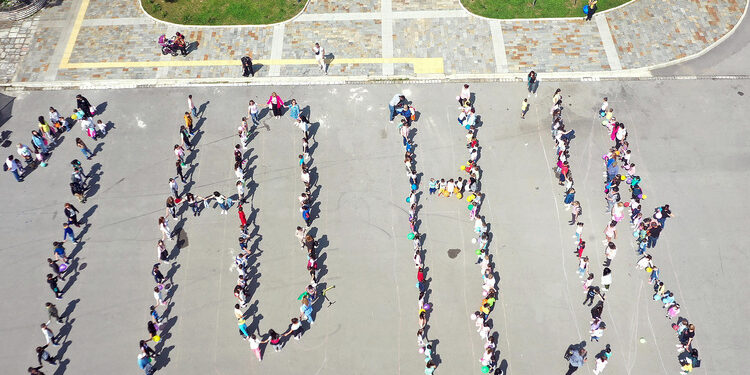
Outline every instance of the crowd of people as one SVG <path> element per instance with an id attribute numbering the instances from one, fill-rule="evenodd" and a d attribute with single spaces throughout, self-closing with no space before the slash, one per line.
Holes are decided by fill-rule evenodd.
<path id="1" fill-rule="evenodd" d="M 63 139 L 62 134 L 71 131 L 76 122 L 80 123 L 85 133 L 90 125 L 94 129 L 91 134 L 93 138 L 106 136 L 106 126 L 98 119 L 99 128 L 94 127 L 94 116 L 98 113 L 86 98 L 79 94 L 75 97 L 76 105 L 71 116 L 61 116 L 54 107 L 49 107 L 49 121 L 43 116 L 38 117 L 37 129 L 31 131 L 31 146 L 21 143 L 17 143 L 17 152 L 22 160 L 10 154 L 4 165 L 4 170 L 10 172 L 18 182 L 22 182 L 38 166 L 46 167 L 54 148 L 61 146 Z M 55 299 L 59 301 L 63 299 L 65 294 L 75 282 L 80 271 L 77 254 L 83 249 L 82 235 L 88 230 L 87 218 L 93 210 L 82 214 L 72 203 L 65 203 L 62 208 L 66 219 L 62 224 L 61 240 L 52 242 L 52 254 L 46 261 L 50 271 L 46 276 L 46 281 Z M 28 373 L 37 375 L 44 374 L 41 370 L 45 364 L 59 365 L 65 352 L 67 337 L 72 327 L 72 321 L 69 317 L 70 311 L 76 304 L 70 304 L 62 314 L 53 302 L 45 302 L 44 306 L 48 317 L 47 322 L 39 324 L 46 344 L 35 347 L 38 365 L 28 367 Z M 70 163 L 72 169 L 70 186 L 72 194 L 82 203 L 86 203 L 86 195 L 92 184 L 89 178 L 97 174 L 93 169 L 86 174 L 80 161 L 74 158 Z M 76 138 L 76 145 L 79 149 L 88 151 L 84 155 L 90 160 L 93 155 L 80 138 Z M 54 356 L 48 350 L 50 345 L 60 348 Z M 56 334 L 52 328 L 52 321 L 61 326 Z M 68 242 L 75 246 L 69 253 L 66 247 Z M 85 229 L 78 230 L 83 224 Z M 60 282 L 66 282 L 63 287 Z"/>
<path id="2" fill-rule="evenodd" d="M 556 171 L 561 185 L 565 187 L 564 198 L 565 209 L 571 211 L 570 225 L 575 225 L 575 254 L 578 259 L 578 278 L 583 278 L 582 287 L 585 297 L 583 304 L 590 306 L 597 300 L 591 311 L 590 340 L 598 342 L 606 330 L 606 325 L 601 316 L 613 279 L 612 263 L 617 253 L 617 226 L 628 214 L 631 231 L 636 243 L 636 253 L 640 257 L 636 263 L 637 269 L 646 271 L 654 291 L 653 300 L 661 303 L 669 320 L 677 319 L 672 325 L 678 337 L 677 351 L 682 375 L 701 365 L 697 349 L 692 346 L 696 328 L 680 315 L 680 305 L 675 299 L 674 293 L 667 289 L 660 277 L 660 270 L 654 263 L 653 256 L 645 251 L 655 249 L 667 219 L 674 216 L 668 204 L 656 207 L 652 214 L 645 213 L 641 202 L 647 198 L 641 185 L 642 179 L 636 172 L 636 165 L 631 159 L 632 153 L 627 140 L 628 134 L 624 123 L 617 120 L 607 98 L 604 98 L 598 112 L 598 116 L 610 139 L 614 144 L 602 157 L 605 171 L 603 189 L 608 219 L 603 231 L 604 259 L 600 282 L 601 286 L 593 285 L 595 276 L 591 268 L 589 258 L 584 252 L 587 243 L 583 240 L 583 222 L 578 221 L 583 211 L 580 202 L 575 200 L 574 182 L 569 163 L 570 142 L 575 136 L 574 130 L 566 130 L 563 121 L 563 106 L 561 90 L 557 89 L 553 97 L 552 118 L 552 134 L 556 144 L 558 158 Z M 585 350 L 581 349 L 568 356 L 569 364 L 568 375 L 576 371 L 585 362 Z M 608 345 L 596 358 L 595 375 L 602 372 L 611 355 L 611 349 Z M 622 197 L 621 188 L 627 188 L 631 197 Z"/>
<path id="3" fill-rule="evenodd" d="M 158 226 L 162 236 L 157 245 L 157 260 L 165 264 L 170 264 L 170 256 L 164 241 L 173 241 L 182 226 L 170 229 L 169 218 L 176 219 L 188 210 L 176 206 L 181 203 L 188 205 L 194 217 L 200 216 L 203 209 L 209 207 L 211 200 L 215 200 L 221 214 L 227 214 L 236 202 L 239 225 L 238 241 L 240 250 L 233 260 L 238 276 L 232 291 L 237 301 L 234 305 L 234 312 L 240 336 L 249 343 L 250 348 L 258 360 L 262 360 L 262 345 L 268 343 L 277 351 L 281 350 L 290 336 L 297 341 L 301 338 L 305 329 L 314 323 L 315 310 L 321 294 L 325 298 L 325 289 L 319 294 L 320 244 L 315 238 L 318 229 L 311 227 L 314 218 L 312 210 L 320 190 L 314 171 L 310 149 L 310 138 L 314 139 L 309 121 L 294 98 L 287 104 L 274 92 L 267 101 L 269 113 L 276 118 L 281 118 L 286 110 L 295 126 L 302 130 L 301 151 L 297 156 L 305 191 L 298 197 L 304 226 L 297 226 L 295 234 L 307 256 L 306 269 L 310 276 L 310 281 L 298 298 L 300 302 L 300 315 L 291 318 L 289 328 L 284 331 L 269 329 L 266 334 L 261 334 L 257 324 L 248 324 L 247 307 L 256 282 L 258 256 L 261 252 L 258 248 L 260 238 L 257 225 L 251 230 L 250 226 L 258 210 L 252 207 L 253 195 L 257 185 L 247 175 L 251 169 L 249 165 L 248 145 L 257 134 L 256 130 L 263 112 L 253 100 L 249 101 L 247 112 L 236 131 L 239 139 L 233 150 L 234 159 L 233 168 L 237 193 L 235 199 L 215 191 L 205 197 L 193 194 L 186 189 L 180 193 L 178 180 L 184 184 L 188 175 L 192 177 L 193 165 L 186 174 L 183 170 L 193 160 L 186 154 L 193 152 L 197 143 L 194 137 L 199 129 L 193 119 L 199 113 L 190 94 L 187 101 L 188 108 L 183 117 L 184 123 L 179 130 L 180 143 L 173 145 L 177 176 L 168 179 L 170 195 L 166 199 L 165 215 L 158 218 Z M 168 314 L 171 305 L 160 315 L 156 308 L 168 305 L 170 297 L 168 290 L 170 285 L 164 282 L 170 278 L 161 274 L 158 263 L 153 266 L 152 275 L 156 284 L 153 290 L 155 305 L 150 306 L 151 320 L 146 324 L 150 338 L 140 341 L 139 366 L 148 375 L 154 372 L 156 359 L 159 351 L 149 347 L 149 341 L 164 343 L 160 333 L 164 328 L 162 322 Z M 250 201 L 250 218 L 244 207 Z"/>

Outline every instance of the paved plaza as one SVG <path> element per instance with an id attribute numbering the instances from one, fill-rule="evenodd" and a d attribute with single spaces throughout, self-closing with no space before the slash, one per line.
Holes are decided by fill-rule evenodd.
<path id="1" fill-rule="evenodd" d="M 302 14 L 287 22 L 265 26 L 200 27 L 174 25 L 155 20 L 142 12 L 138 0 L 54 0 L 32 18 L 0 26 L 0 83 L 22 86 L 45 84 L 71 85 L 90 82 L 149 79 L 195 81 L 232 81 L 240 77 L 239 57 L 250 54 L 255 61 L 258 80 L 269 82 L 304 77 L 328 81 L 349 77 L 365 79 L 512 76 L 534 69 L 542 73 L 649 76 L 647 70 L 701 53 L 729 33 L 740 20 L 747 6 L 747 0 L 682 1 L 635 0 L 620 7 L 599 13 L 589 23 L 580 18 L 528 20 L 491 20 L 476 16 L 463 9 L 458 0 L 310 0 Z M 172 35 L 177 31 L 184 33 L 189 41 L 197 42 L 186 57 L 161 56 L 157 41 L 160 34 Z M 317 69 L 310 48 L 317 40 L 325 47 L 330 65 L 327 78 Z"/>
<path id="2" fill-rule="evenodd" d="M 425 357 L 416 351 L 417 293 L 408 230 L 403 149 L 397 129 L 387 121 L 387 101 L 397 92 L 405 92 L 419 112 L 414 139 L 423 186 L 430 177 L 457 177 L 466 152 L 463 129 L 455 125 L 457 84 L 346 86 L 98 90 L 82 91 L 100 111 L 98 118 L 113 125 L 105 139 L 89 145 L 98 154 L 82 166 L 94 174 L 87 204 L 77 204 L 68 189 L 70 160 L 81 156 L 73 141 L 81 134 L 78 127 L 65 135 L 46 168 L 36 169 L 20 184 L 7 173 L 1 178 L 3 217 L 0 251 L 5 266 L 0 286 L 3 373 L 22 373 L 37 360 L 32 348 L 45 343 L 37 324 L 46 320 L 43 302 L 54 300 L 44 280 L 51 243 L 62 236 L 63 202 L 73 202 L 88 220 L 77 248 L 75 269 L 57 306 L 68 314 L 61 348 L 61 365 L 44 367 L 46 374 L 137 373 L 137 341 L 148 337 L 145 327 L 152 298 L 150 268 L 156 261 L 157 217 L 164 214 L 164 200 L 169 194 L 167 178 L 174 175 L 172 147 L 189 92 L 203 112 L 187 189 L 204 196 L 215 190 L 233 193 L 232 149 L 237 140 L 235 130 L 250 98 L 261 102 L 275 89 L 285 101 L 294 98 L 307 110 L 314 125 L 313 162 L 318 178 L 318 217 L 314 222 L 325 258 L 322 284 L 336 287 L 327 294 L 335 304 L 321 303 L 314 324 L 300 341 L 290 340 L 280 354 L 267 347 L 261 364 L 238 334 L 232 310 L 235 278 L 231 257 L 238 252 L 236 208 L 226 216 L 209 207 L 197 218 L 185 211 L 174 256 L 174 266 L 163 266 L 174 285 L 157 366 L 159 374 L 254 373 L 293 374 L 421 374 Z M 742 287 L 748 282 L 742 244 L 748 204 L 740 187 L 748 176 L 748 129 L 742 126 L 748 95 L 745 81 L 694 81 L 563 83 L 543 82 L 524 121 L 517 112 L 526 87 L 512 83 L 471 85 L 482 124 L 478 131 L 481 147 L 482 189 L 487 195 L 482 211 L 494 236 L 490 248 L 500 276 L 500 299 L 490 317 L 499 337 L 499 354 L 507 374 L 563 374 L 567 366 L 561 355 L 570 344 L 588 341 L 589 308 L 584 306 L 573 241 L 554 174 L 554 145 L 549 136 L 549 100 L 556 86 L 563 89 L 566 124 L 577 131 L 570 153 L 594 272 L 600 272 L 602 230 L 606 220 L 601 156 L 611 144 L 595 113 L 602 96 L 608 96 L 619 120 L 629 124 L 631 148 L 647 195 L 644 212 L 668 202 L 674 212 L 653 254 L 663 279 L 677 295 L 684 316 L 697 326 L 696 347 L 700 349 L 705 374 L 743 374 L 742 355 L 749 329 L 741 323 L 748 307 Z M 266 115 L 250 145 L 249 162 L 256 188 L 251 203 L 258 235 L 257 278 L 248 313 L 252 328 L 284 330 L 299 306 L 296 298 L 309 278 L 302 268 L 307 259 L 292 235 L 300 220 L 296 197 L 301 191 L 297 163 L 300 133 L 287 117 L 276 120 Z M 420 216 L 433 306 L 428 333 L 435 346 L 439 374 L 479 373 L 482 344 L 468 316 L 479 307 L 480 275 L 471 244 L 472 226 L 463 201 L 422 195 Z M 676 337 L 660 305 L 651 300 L 652 289 L 644 272 L 636 270 L 631 236 L 624 230 L 616 241 L 621 250 L 612 267 L 615 276 L 603 314 L 609 328 L 600 343 L 588 342 L 589 364 L 580 373 L 593 370 L 593 355 L 610 343 L 614 354 L 604 374 L 678 374 Z M 51 105 L 64 110 L 74 105 L 75 91 L 16 92 L 12 118 L 0 128 L 7 140 L 24 142 L 35 118 Z"/>

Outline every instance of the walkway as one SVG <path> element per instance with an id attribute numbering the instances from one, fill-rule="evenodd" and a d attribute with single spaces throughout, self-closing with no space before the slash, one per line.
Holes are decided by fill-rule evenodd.
<path id="1" fill-rule="evenodd" d="M 717 0 L 709 2 L 697 0 L 636 0 L 621 7 L 598 14 L 588 23 L 582 19 L 490 20 L 477 17 L 465 11 L 457 0 L 360 0 L 355 2 L 311 0 L 303 14 L 288 22 L 272 26 L 204 27 L 178 27 L 153 20 L 141 11 L 138 0 L 56 0 L 31 20 L 0 28 L 0 82 L 53 82 L 137 79 L 189 79 L 221 81 L 240 78 L 239 56 L 253 55 L 259 77 L 296 77 L 321 76 L 308 49 L 319 40 L 330 54 L 329 77 L 435 77 L 521 73 L 534 69 L 541 72 L 607 72 L 615 74 L 623 70 L 653 67 L 701 52 L 730 31 L 740 21 L 748 0 Z M 156 40 L 161 33 L 172 34 L 176 31 L 184 32 L 190 41 L 199 41 L 199 46 L 187 57 L 161 56 Z"/>

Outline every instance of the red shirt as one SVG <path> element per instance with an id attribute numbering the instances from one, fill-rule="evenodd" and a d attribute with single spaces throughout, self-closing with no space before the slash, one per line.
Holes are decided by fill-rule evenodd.
<path id="1" fill-rule="evenodd" d="M 417 275 L 417 279 L 419 282 L 423 282 L 424 280 L 424 276 L 423 271 L 418 271 Z"/>
<path id="2" fill-rule="evenodd" d="M 246 226 L 246 218 L 244 212 L 245 211 L 238 211 L 240 221 L 243 226 Z"/>

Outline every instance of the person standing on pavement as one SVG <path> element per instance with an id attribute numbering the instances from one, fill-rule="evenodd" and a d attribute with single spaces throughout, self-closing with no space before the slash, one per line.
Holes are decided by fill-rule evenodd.
<path id="1" fill-rule="evenodd" d="M 528 96 L 529 98 L 533 92 L 536 98 L 536 93 L 538 86 L 538 84 L 537 75 L 535 71 L 531 70 L 528 74 L 527 76 Z"/>
<path id="2" fill-rule="evenodd" d="M 82 185 L 81 183 L 76 181 L 77 182 L 72 182 L 68 185 L 70 185 L 72 195 L 78 198 L 79 202 L 84 203 L 86 203 L 86 199 L 84 195 L 83 194 L 85 193 L 85 189 Z"/>
<path id="3" fill-rule="evenodd" d="M 63 243 L 69 236 L 71 239 L 72 243 L 76 244 L 78 242 L 72 228 L 70 227 L 68 223 L 63 223 L 64 233 Z"/>
<path id="4" fill-rule="evenodd" d="M 192 95 L 188 95 L 187 103 L 188 105 L 188 110 L 191 114 L 192 112 L 192 116 L 198 118 L 197 111 L 195 104 L 194 104 Z"/>
<path id="5" fill-rule="evenodd" d="M 91 151 L 80 137 L 79 137 L 77 138 L 76 139 L 76 145 L 87 159 L 87 160 L 91 160 L 93 154 Z"/>
<path id="6" fill-rule="evenodd" d="M 316 42 L 312 48 L 312 52 L 313 52 L 317 63 L 322 71 L 327 75 L 327 72 L 325 60 L 325 50 L 320 44 Z"/>
<path id="7" fill-rule="evenodd" d="M 42 365 L 42 360 L 43 360 L 53 365 L 57 365 L 56 360 L 52 355 L 51 357 L 50 353 L 45 350 L 48 346 L 50 344 L 46 344 L 46 345 L 39 347 L 36 348 L 35 351 L 37 354 L 37 359 L 40 366 Z"/>
<path id="8" fill-rule="evenodd" d="M 273 114 L 277 119 L 281 117 L 283 108 L 286 107 L 281 97 L 275 92 L 273 92 L 266 103 L 272 111 Z"/>
<path id="9" fill-rule="evenodd" d="M 596 362 L 596 366 L 593 372 L 596 375 L 600 375 L 598 374 L 602 373 L 608 362 L 608 360 L 611 356 L 611 350 L 608 344 L 606 348 L 600 355 L 599 355 Z"/>
<path id="10" fill-rule="evenodd" d="M 568 360 L 569 362 L 569 368 L 565 375 L 570 375 L 577 371 L 581 367 L 583 366 L 586 361 L 586 355 L 587 353 L 585 349 L 582 348 L 577 350 L 573 350 Z"/>
<path id="11" fill-rule="evenodd" d="M 292 98 L 289 108 L 289 115 L 292 119 L 296 121 L 299 117 L 301 110 L 300 112 L 300 107 L 294 98 L 293 100 Z"/>
<path id="12" fill-rule="evenodd" d="M 179 187 L 177 183 L 174 178 L 169 178 L 169 185 L 171 193 L 173 194 L 175 199 L 179 199 Z"/>
<path id="13" fill-rule="evenodd" d="M 404 95 L 400 94 L 396 94 L 390 101 L 388 105 L 389 109 L 389 120 L 392 124 L 396 115 L 401 113 L 403 106 L 407 101 Z"/>
<path id="14" fill-rule="evenodd" d="M 80 223 L 77 218 L 77 215 L 79 212 L 73 205 L 69 203 L 65 203 L 64 208 L 64 213 L 68 220 L 68 223 L 77 226 L 75 227 L 80 227 Z"/>
<path id="15" fill-rule="evenodd" d="M 521 105 L 521 118 L 524 119 L 525 119 L 525 115 L 528 111 L 529 110 L 529 106 L 528 99 L 526 98 L 524 98 Z"/>
<path id="16" fill-rule="evenodd" d="M 659 226 L 663 229 L 665 226 L 666 219 L 669 218 L 674 217 L 674 214 L 671 212 L 669 204 L 664 205 L 664 206 L 657 208 L 653 216 L 655 220 L 659 223 Z"/>
<path id="17" fill-rule="evenodd" d="M 47 311 L 48 317 L 48 322 L 45 324 L 49 324 L 53 319 L 58 323 L 62 325 L 63 321 L 59 315 L 57 307 L 53 304 L 49 302 L 45 303 L 45 307 Z"/>
<path id="18" fill-rule="evenodd" d="M 63 274 L 64 273 L 60 271 L 60 266 L 57 262 L 59 261 L 55 260 L 52 260 L 51 258 L 47 258 L 48 264 L 49 266 L 61 281 L 65 281 Z"/>
<path id="19" fill-rule="evenodd" d="M 58 346 L 61 344 L 59 344 L 55 334 L 54 333 L 44 322 L 40 326 L 43 334 L 46 340 L 48 346 L 51 342 L 54 346 Z"/>
<path id="20" fill-rule="evenodd" d="M 15 178 L 17 182 L 23 182 L 24 180 L 22 176 L 21 168 L 19 167 L 19 163 L 17 163 L 15 159 L 11 154 L 6 161 L 4 168 L 12 173 Z"/>
<path id="21" fill-rule="evenodd" d="M 662 229 L 657 222 L 652 222 L 649 227 L 647 231 L 647 248 L 655 248 Z"/>
<path id="22" fill-rule="evenodd" d="M 76 107 L 81 109 L 84 113 L 84 117 L 90 117 L 94 115 L 95 114 L 95 110 L 93 110 L 91 105 L 87 98 L 83 97 L 83 96 L 79 94 L 77 95 L 76 96 Z"/>
<path id="23" fill-rule="evenodd" d="M 58 278 L 54 276 L 52 275 L 54 274 L 47 274 L 47 281 L 49 285 L 49 286 L 56 298 L 56 299 L 61 300 L 62 298 L 62 293 L 57 284 Z"/>

